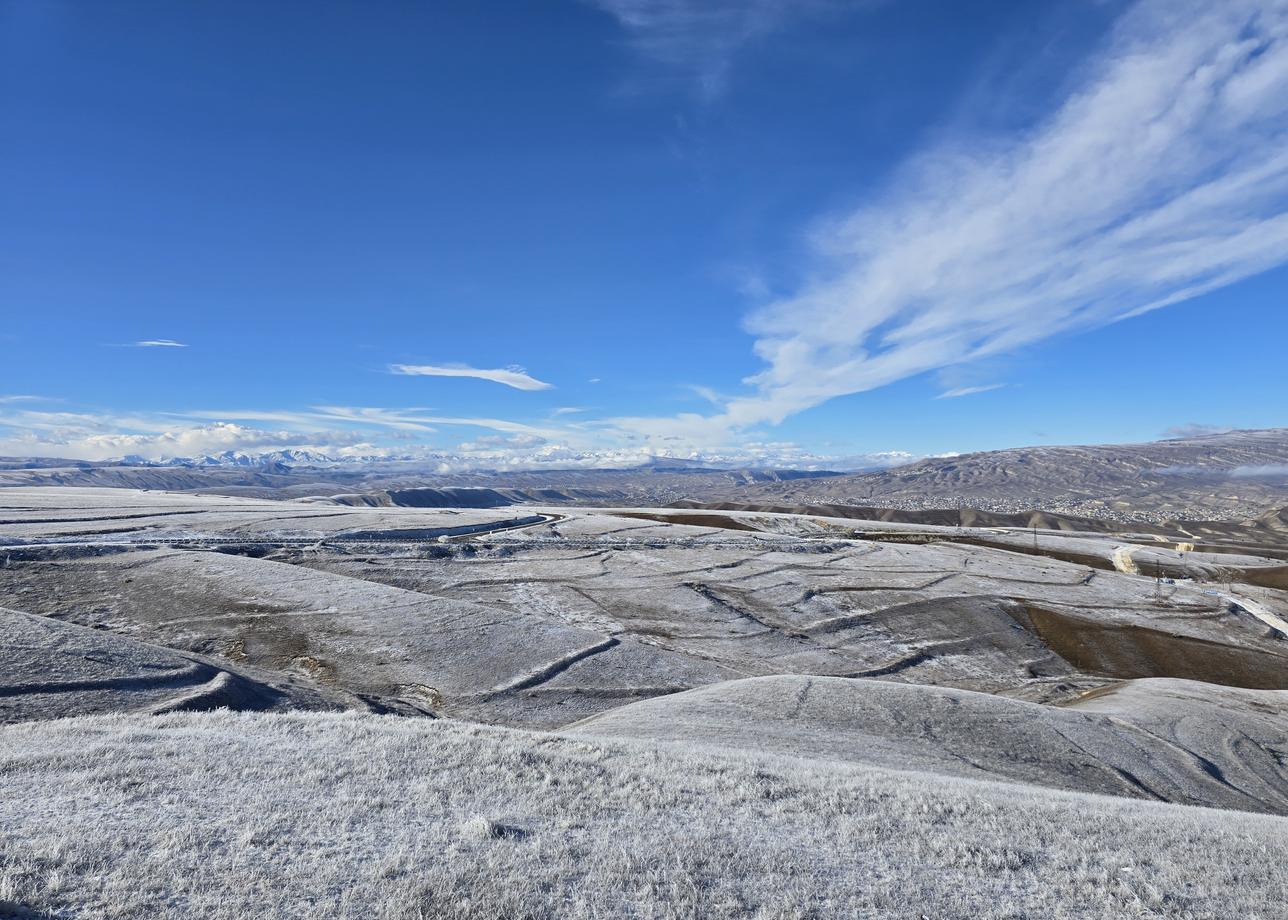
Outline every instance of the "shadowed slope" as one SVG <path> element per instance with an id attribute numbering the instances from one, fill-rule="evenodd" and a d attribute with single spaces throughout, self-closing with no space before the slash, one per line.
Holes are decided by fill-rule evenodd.
<path id="1" fill-rule="evenodd" d="M 314 689 L 276 679 L 270 682 L 255 679 L 200 657 L 142 643 L 135 640 L 46 618 L 0 608 L 0 718 L 0 723 L 55 718 L 84 714 L 138 710 L 164 712 L 223 708 L 252 710 L 341 708 L 342 704 Z"/>

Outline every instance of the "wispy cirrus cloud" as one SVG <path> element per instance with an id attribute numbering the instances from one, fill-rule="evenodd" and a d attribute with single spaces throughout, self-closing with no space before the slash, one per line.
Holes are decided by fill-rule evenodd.
<path id="1" fill-rule="evenodd" d="M 559 437 L 566 432 L 562 429 L 543 427 L 505 419 L 486 417 L 437 415 L 428 409 L 343 406 L 316 406 L 298 410 L 206 409 L 171 414 L 175 417 L 212 420 L 265 421 L 289 424 L 301 430 L 307 430 L 339 424 L 360 427 L 424 433 L 437 432 L 439 426 L 455 426 L 487 429 L 513 435 L 522 435 L 544 438 Z"/>
<path id="2" fill-rule="evenodd" d="M 1187 300 L 1288 261 L 1288 2 L 1284 0 L 1143 0 L 1124 15 L 1103 49 L 1087 62 L 1079 85 L 1042 122 L 1009 138 L 950 137 L 911 159 L 880 200 L 821 225 L 815 236 L 823 268 L 797 292 L 758 311 L 746 322 L 765 370 L 747 379 L 756 392 L 727 401 L 716 416 L 618 420 L 642 432 L 671 427 L 708 438 L 785 418 L 838 396 L 871 390 L 921 373 L 999 355 L 1048 338 L 1102 326 Z"/>
<path id="3" fill-rule="evenodd" d="M 394 409 L 371 407 L 318 406 L 306 413 L 302 413 L 306 418 L 319 419 L 328 422 L 337 422 L 412 432 L 430 433 L 438 431 L 431 423 L 431 418 L 423 414 L 425 410 L 411 409 Z"/>
<path id="4" fill-rule="evenodd" d="M 528 391 L 551 389 L 553 385 L 537 379 L 528 374 L 525 369 L 515 366 L 498 369 L 481 369 L 463 365 L 419 365 L 393 364 L 389 366 L 389 372 L 398 375 L 476 378 L 501 384 L 517 389 Z"/>
<path id="5" fill-rule="evenodd" d="M 119 347 L 153 348 L 185 348 L 189 345 L 170 339 L 148 339 L 125 344 Z"/>
<path id="6" fill-rule="evenodd" d="M 323 418 L 371 424 L 394 428 L 404 428 L 432 425 L 473 427 L 487 429 L 513 435 L 519 435 L 543 438 L 560 438 L 565 432 L 561 430 L 533 425 L 510 420 L 487 417 L 429 415 L 413 410 L 343 407 L 315 407 Z"/>
<path id="7" fill-rule="evenodd" d="M 960 387 L 947 390 L 941 393 L 936 397 L 937 399 L 958 398 L 987 392 L 1003 388 L 1007 385 L 1005 384 L 997 384 Z"/>
<path id="8" fill-rule="evenodd" d="M 733 59 L 743 47 L 781 27 L 790 20 L 837 6 L 837 0 L 588 0 L 595 6 L 612 15 L 628 33 L 634 46 L 645 57 L 696 83 L 700 95 L 708 101 L 725 91 Z"/>

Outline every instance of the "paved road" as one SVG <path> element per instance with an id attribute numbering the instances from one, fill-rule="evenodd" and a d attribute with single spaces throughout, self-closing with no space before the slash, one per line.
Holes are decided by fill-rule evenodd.
<path id="1" fill-rule="evenodd" d="M 1288 638 L 1288 622 L 1259 602 L 1231 591 L 1232 592 L 1220 592 L 1218 596 L 1240 608 L 1278 632 L 1281 637 Z"/>

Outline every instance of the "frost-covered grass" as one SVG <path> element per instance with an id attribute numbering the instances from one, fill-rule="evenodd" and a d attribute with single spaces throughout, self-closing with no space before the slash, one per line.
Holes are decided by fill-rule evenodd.
<path id="1" fill-rule="evenodd" d="M 54 916 L 164 920 L 255 918 L 503 918 L 694 917 L 1043 918 L 1281 918 L 1288 899 L 1288 820 L 774 758 L 545 735 L 455 723 L 353 715 L 260 715 L 210 713 L 159 717 L 103 716 L 0 728 L 0 899 Z"/>

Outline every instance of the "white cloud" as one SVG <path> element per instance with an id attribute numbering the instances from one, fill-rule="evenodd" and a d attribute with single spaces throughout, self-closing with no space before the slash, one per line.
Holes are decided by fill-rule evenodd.
<path id="1" fill-rule="evenodd" d="M 237 409 L 197 409 L 181 412 L 164 414 L 170 418 L 196 419 L 222 421 L 234 420 L 239 421 L 274 422 L 288 425 L 294 429 L 309 431 L 324 430 L 327 422 L 336 420 L 334 417 L 322 412 L 310 411 Z"/>
<path id="2" fill-rule="evenodd" d="M 936 399 L 957 398 L 992 391 L 1005 387 L 1005 384 L 992 384 L 990 385 L 968 386 L 951 389 L 939 394 Z"/>
<path id="3" fill-rule="evenodd" d="M 1163 437 L 1170 439 L 1185 439 L 1225 434 L 1233 430 L 1229 427 L 1195 423 L 1169 427 L 1163 433 Z"/>
<path id="4" fill-rule="evenodd" d="M 724 91 L 734 56 L 746 45 L 778 29 L 788 20 L 835 6 L 835 0 L 589 0 L 592 4 L 612 15 L 629 34 L 639 53 L 695 82 L 702 97 L 710 101 Z"/>
<path id="5" fill-rule="evenodd" d="M 127 347 L 154 348 L 152 347 L 171 348 L 183 348 L 188 347 L 185 343 L 181 343 L 170 339 L 154 339 L 150 340 L 143 340 L 132 343 Z"/>
<path id="6" fill-rule="evenodd" d="M 447 366 L 394 364 L 389 367 L 391 373 L 400 375 L 477 378 L 490 381 L 526 391 L 551 389 L 553 385 L 533 378 L 523 368 L 515 366 L 501 369 L 480 369 L 462 365 L 451 365 Z"/>
<path id="7" fill-rule="evenodd" d="M 1229 468 L 1195 465 L 1175 465 L 1158 468 L 1153 472 L 1163 475 L 1248 478 L 1278 478 L 1288 476 L 1288 464 L 1266 464 L 1264 465 L 1242 465 Z"/>
<path id="8" fill-rule="evenodd" d="M 49 412 L 26 410 L 0 412 L 0 456 L 44 456 L 83 460 L 110 460 L 134 454 L 152 460 L 236 451 L 251 453 L 288 448 L 307 448 L 334 457 L 379 457 L 417 461 L 441 472 L 488 469 L 628 468 L 659 457 L 722 467 L 786 467 L 810 469 L 863 469 L 887 466 L 916 459 L 902 452 L 842 456 L 817 454 L 789 442 L 764 442 L 745 439 L 716 448 L 696 446 L 675 435 L 646 438 L 604 423 L 541 427 L 502 419 L 426 415 L 425 410 L 322 406 L 301 410 L 226 410 L 214 412 L 114 415 L 87 411 Z M 438 430 L 429 424 L 480 428 L 497 433 L 478 436 L 449 450 L 424 442 Z M 246 423 L 253 420 L 277 423 L 282 427 L 262 428 Z"/>
<path id="9" fill-rule="evenodd" d="M 422 410 L 400 410 L 371 407 L 318 406 L 309 412 L 299 414 L 306 419 L 315 419 L 426 433 L 431 433 L 438 430 L 431 426 L 429 418 L 419 414 Z"/>
<path id="10" fill-rule="evenodd" d="M 171 426 L 162 419 L 115 415 L 93 412 L 60 411 L 56 412 L 26 409 L 21 411 L 0 413 L 0 427 L 12 427 L 18 429 L 56 434 L 63 433 L 108 432 L 124 430 L 151 431 L 162 431 Z"/>
<path id="11" fill-rule="evenodd" d="M 470 452 L 488 450 L 493 450 L 497 448 L 520 449 L 537 447 L 546 443 L 546 439 L 538 436 L 525 434 L 507 435 L 487 435 L 479 437 L 470 442 L 463 442 L 458 446 L 461 451 Z"/>
<path id="12" fill-rule="evenodd" d="M 1267 465 L 1251 465 L 1235 467 L 1231 472 L 1231 476 L 1239 478 L 1269 478 L 1288 477 L 1288 464 L 1269 464 Z"/>
<path id="13" fill-rule="evenodd" d="M 727 401 L 717 416 L 617 420 L 647 436 L 670 426 L 687 436 L 718 440 L 731 432 L 782 419 L 838 396 L 870 390 L 917 374 L 996 356 L 1053 336 L 1101 326 L 1185 300 L 1276 266 L 1288 259 L 1288 0 L 1144 0 L 1124 16 L 1106 47 L 1088 62 L 1079 87 L 1034 129 L 1006 139 L 957 137 L 913 158 L 879 201 L 827 223 L 816 234 L 825 267 L 793 296 L 771 303 L 747 321 L 766 369 L 747 380 L 756 392 Z"/>
<path id="14" fill-rule="evenodd" d="M 688 389 L 703 400 L 717 406 L 722 406 L 728 399 L 728 398 L 712 388 L 702 385 L 688 385 Z"/>
<path id="15" fill-rule="evenodd" d="M 10 404 L 24 402 L 35 402 L 48 401 L 47 398 L 33 395 L 0 395 L 0 404 Z"/>
<path id="16" fill-rule="evenodd" d="M 423 426 L 434 425 L 477 427 L 518 435 L 527 435 L 542 438 L 559 437 L 560 431 L 502 419 L 483 417 L 465 417 L 426 415 L 417 410 L 401 410 L 374 408 L 335 407 L 315 407 L 317 417 L 363 423 L 395 428 L 434 430 Z"/>
<path id="17" fill-rule="evenodd" d="M 386 429 L 425 434 L 437 431 L 436 425 L 483 428 L 511 434 L 526 435 L 543 438 L 559 437 L 566 433 L 560 429 L 546 428 L 509 420 L 486 417 L 466 417 L 433 415 L 429 409 L 397 409 L 377 407 L 315 406 L 305 410 L 262 410 L 248 409 L 196 410 L 173 415 L 188 418 L 248 421 L 271 421 L 284 423 L 306 430 L 319 427 L 322 423 Z"/>
<path id="18" fill-rule="evenodd" d="M 58 456 L 76 460 L 106 460 L 134 454 L 149 459 L 197 456 L 230 450 L 261 451 L 290 447 L 308 447 L 337 450 L 358 440 L 353 433 L 340 431 L 320 435 L 289 431 L 268 431 L 230 423 L 217 422 L 207 425 L 183 427 L 153 432 L 103 431 L 84 428 L 22 429 L 6 434 L 0 431 L 0 455 Z"/>

